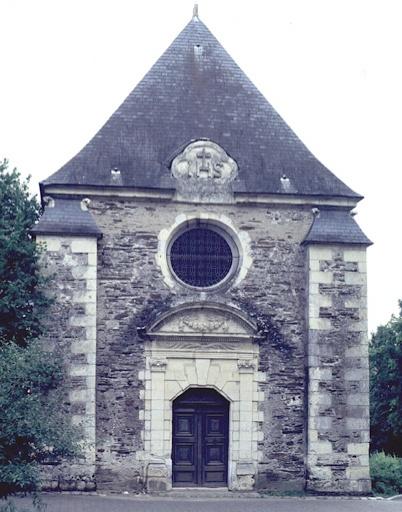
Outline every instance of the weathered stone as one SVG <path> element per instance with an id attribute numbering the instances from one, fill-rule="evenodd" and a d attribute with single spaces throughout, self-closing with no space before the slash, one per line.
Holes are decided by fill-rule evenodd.
<path id="1" fill-rule="evenodd" d="M 309 285 L 311 299 L 314 303 L 320 315 L 329 321 L 330 325 L 322 325 L 320 330 L 315 317 L 310 315 L 309 355 L 307 359 L 310 380 L 309 387 L 308 467 L 309 475 L 307 485 L 309 490 L 319 492 L 363 492 L 367 490 L 368 473 L 366 460 L 368 445 L 363 439 L 368 439 L 368 393 L 363 391 L 367 389 L 368 371 L 366 325 L 360 321 L 365 315 L 365 275 L 360 272 L 359 262 L 364 260 L 364 250 L 328 247 L 325 260 L 319 258 L 322 248 L 311 246 L 309 250 L 310 268 L 317 268 L 316 262 L 319 261 L 319 269 L 333 275 L 333 280 L 327 277 L 318 283 L 318 297 L 317 293 L 317 272 L 310 272 Z M 331 382 L 324 370 L 326 366 L 332 367 Z M 351 459 L 341 456 L 345 451 L 352 456 L 362 456 Z M 327 296 L 332 296 L 332 306 L 328 306 Z M 331 348 L 322 348 L 324 342 Z M 326 299 L 320 307 L 321 297 Z M 330 390 L 331 402 L 327 401 Z"/>
<path id="2" fill-rule="evenodd" d="M 316 194 L 316 183 L 327 183 L 310 167 L 315 159 L 308 159 L 312 191 L 301 192 L 283 171 L 296 176 L 300 171 L 300 160 L 287 164 L 285 160 L 265 161 L 257 142 L 246 140 L 252 159 L 234 158 L 223 145 L 226 139 L 233 150 L 246 141 L 220 133 L 219 144 L 210 139 L 201 117 L 196 131 L 181 132 L 178 147 L 153 140 L 150 127 L 140 132 L 150 136 L 144 147 L 161 179 L 151 188 L 141 188 L 135 179 L 150 179 L 147 160 L 134 165 L 132 159 L 141 149 L 118 138 L 106 142 L 100 153 L 92 155 L 98 173 L 107 172 L 108 182 L 93 189 L 85 166 L 74 169 L 74 181 L 63 188 L 56 182 L 56 209 L 60 194 L 71 215 L 53 214 L 50 234 L 37 237 L 46 243 L 47 275 L 57 275 L 50 291 L 56 299 L 49 317 L 45 344 L 64 356 L 66 367 L 66 397 L 73 424 L 83 426 L 84 456 L 73 463 L 45 468 L 47 482 L 58 482 L 61 489 L 167 492 L 172 485 L 174 401 L 190 388 L 211 389 L 222 395 L 231 445 L 221 480 L 234 490 L 265 489 L 283 491 L 307 489 L 314 492 L 361 493 L 369 489 L 367 453 L 368 433 L 368 364 L 365 244 L 365 237 L 346 243 L 322 242 L 333 235 L 331 228 L 317 244 L 308 238 L 320 216 L 321 204 L 331 220 L 336 213 L 354 227 L 346 209 L 354 206 L 359 197 L 336 180 L 332 184 L 348 194 Z M 173 247 L 186 230 L 208 229 L 222 239 L 221 249 L 199 274 L 215 270 L 222 256 L 230 269 L 221 281 L 202 288 L 196 280 L 184 282 L 173 268 Z M 257 184 L 265 174 L 272 193 L 248 192 L 244 185 L 253 173 Z M 208 67 L 201 46 L 197 44 L 192 78 Z M 263 138 L 279 134 L 280 146 L 288 144 L 287 127 L 272 126 Z M 54 236 L 54 230 L 64 224 L 66 231 L 77 229 L 77 234 Z M 118 147 L 118 158 L 107 168 L 109 149 Z M 112 119 L 124 120 L 125 127 L 138 125 L 119 114 Z M 246 124 L 257 114 L 247 106 Z M 195 96 L 194 113 L 201 99 L 211 96 Z M 308 172 L 298 185 L 310 182 Z M 223 123 L 211 116 L 207 124 Z M 262 167 L 250 168 L 250 162 L 258 161 Z M 178 248 L 176 257 L 185 258 Z M 78 196 L 85 192 L 91 200 Z"/>

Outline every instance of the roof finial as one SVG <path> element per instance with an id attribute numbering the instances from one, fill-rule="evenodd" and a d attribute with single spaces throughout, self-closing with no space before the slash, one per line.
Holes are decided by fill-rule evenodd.
<path id="1" fill-rule="evenodd" d="M 198 5 L 199 4 L 195 3 L 193 9 L 193 18 L 198 18 L 199 14 L 198 13 Z"/>

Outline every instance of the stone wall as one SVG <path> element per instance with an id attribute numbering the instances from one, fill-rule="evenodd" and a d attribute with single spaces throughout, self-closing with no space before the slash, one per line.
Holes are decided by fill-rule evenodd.
<path id="1" fill-rule="evenodd" d="M 257 323 L 263 334 L 260 344 L 259 371 L 266 375 L 266 382 L 259 382 L 259 390 L 265 398 L 260 406 L 261 436 L 258 440 L 259 461 L 256 485 L 260 488 L 285 489 L 301 489 L 304 485 L 304 364 L 306 283 L 305 278 L 305 249 L 300 245 L 312 222 L 311 209 L 301 206 L 287 207 L 208 205 L 199 206 L 167 202 L 141 202 L 137 200 L 93 199 L 90 208 L 103 235 L 99 243 L 97 395 L 97 483 L 99 488 L 140 489 L 144 487 L 144 467 L 135 454 L 144 450 L 144 406 L 143 381 L 138 379 L 145 367 L 144 346 L 138 331 L 173 306 L 196 301 L 211 300 L 239 308 Z M 229 224 L 241 239 L 248 238 L 252 262 L 234 286 L 213 293 L 197 292 L 166 281 L 158 256 L 160 233 L 174 226 L 183 215 L 189 217 L 208 215 Z"/>
<path id="2" fill-rule="evenodd" d="M 366 270 L 365 247 L 331 246 L 313 245 L 308 248 L 309 276 L 309 309 L 308 314 L 309 330 L 307 354 L 308 381 L 308 489 L 315 492 L 338 493 L 366 493 L 370 491 L 369 461 L 368 457 L 369 443 L 369 392 L 366 293 Z"/>
<path id="3" fill-rule="evenodd" d="M 95 486 L 95 392 L 96 370 L 96 331 L 97 243 L 96 238 L 65 236 L 37 236 L 37 242 L 43 244 L 45 249 L 44 260 L 46 272 L 52 278 L 49 293 L 54 296 L 55 302 L 48 316 L 46 328 L 46 336 L 43 340 L 45 347 L 60 355 L 66 363 L 67 382 L 66 387 L 68 395 L 66 399 L 72 416 L 72 423 L 82 426 L 84 446 L 82 458 L 66 466 L 62 465 L 45 468 L 45 488 L 65 490 L 93 490 Z"/>
<path id="4" fill-rule="evenodd" d="M 224 205 L 204 205 L 123 199 L 94 198 L 89 207 L 104 237 L 100 240 L 82 237 L 37 237 L 47 244 L 48 271 L 56 273 L 54 285 L 57 300 L 53 308 L 46 340 L 48 347 L 64 354 L 67 362 L 69 397 L 74 422 L 83 425 L 88 446 L 85 460 L 54 470 L 49 487 L 67 489 L 90 489 L 94 487 L 94 474 L 98 489 L 142 490 L 146 487 L 149 465 L 158 443 L 152 445 L 151 420 L 159 417 L 163 439 L 162 456 L 169 459 L 171 389 L 181 386 L 173 378 L 182 357 L 188 368 L 187 385 L 217 385 L 191 377 L 208 364 L 215 369 L 218 358 L 232 389 L 233 414 L 241 413 L 240 383 L 250 381 L 253 389 L 242 394 L 252 397 L 252 418 L 250 430 L 243 438 L 251 442 L 248 459 L 236 457 L 237 435 L 232 424 L 231 487 L 279 490 L 302 490 L 307 482 L 310 491 L 363 493 L 369 489 L 368 462 L 368 369 L 367 358 L 365 252 L 363 248 L 336 246 L 303 246 L 302 242 L 311 225 L 313 214 L 308 206 Z M 170 355 L 158 354 L 166 363 L 161 372 L 151 368 L 155 354 L 144 337 L 145 329 L 169 311 L 187 304 L 206 302 L 242 311 L 258 328 L 258 351 L 251 350 L 254 365 L 244 371 L 239 367 L 240 354 L 205 352 L 201 364 L 195 352 Z M 235 237 L 239 245 L 241 268 L 229 286 L 209 292 L 200 292 L 180 285 L 168 275 L 165 252 L 170 234 L 179 226 L 195 218 L 221 223 Z M 163 422 L 155 409 L 152 417 L 152 390 L 161 379 L 167 400 L 163 407 Z"/>

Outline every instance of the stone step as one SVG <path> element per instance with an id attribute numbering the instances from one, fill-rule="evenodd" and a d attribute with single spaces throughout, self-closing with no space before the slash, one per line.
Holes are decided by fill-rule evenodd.
<path id="1" fill-rule="evenodd" d="M 232 498 L 236 499 L 245 498 L 256 498 L 260 497 L 260 494 L 256 492 L 245 492 L 231 491 L 227 488 L 198 488 L 190 487 L 188 488 L 182 488 L 164 492 L 152 493 L 152 496 L 158 497 L 171 498 L 196 499 Z"/>

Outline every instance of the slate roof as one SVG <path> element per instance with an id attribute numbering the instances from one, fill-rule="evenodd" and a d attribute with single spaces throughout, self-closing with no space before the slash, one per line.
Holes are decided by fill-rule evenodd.
<path id="1" fill-rule="evenodd" d="M 45 209 L 40 219 L 39 223 L 35 225 L 31 231 L 35 235 L 64 235 L 87 236 L 93 236 L 99 238 L 103 235 L 99 228 L 98 228 L 92 215 L 88 210 L 82 210 L 81 199 L 67 199 L 55 198 L 53 206 L 48 205 Z"/>
<path id="2" fill-rule="evenodd" d="M 324 209 L 320 209 L 318 214 L 315 217 L 312 225 L 303 243 L 332 243 L 347 244 L 372 245 L 372 243 L 366 236 L 360 228 L 348 210 Z"/>
<path id="3" fill-rule="evenodd" d="M 237 192 L 348 197 L 358 199 L 362 198 L 349 188 L 316 159 L 251 82 L 200 20 L 194 17 L 123 103 L 87 145 L 58 171 L 43 182 L 41 186 L 52 184 L 124 187 L 137 187 L 151 189 L 175 189 L 175 181 L 171 176 L 169 166 L 174 157 L 191 141 L 204 138 L 209 139 L 222 146 L 230 156 L 238 162 L 239 176 L 233 188 Z M 115 168 L 120 169 L 120 175 L 110 171 Z"/>

